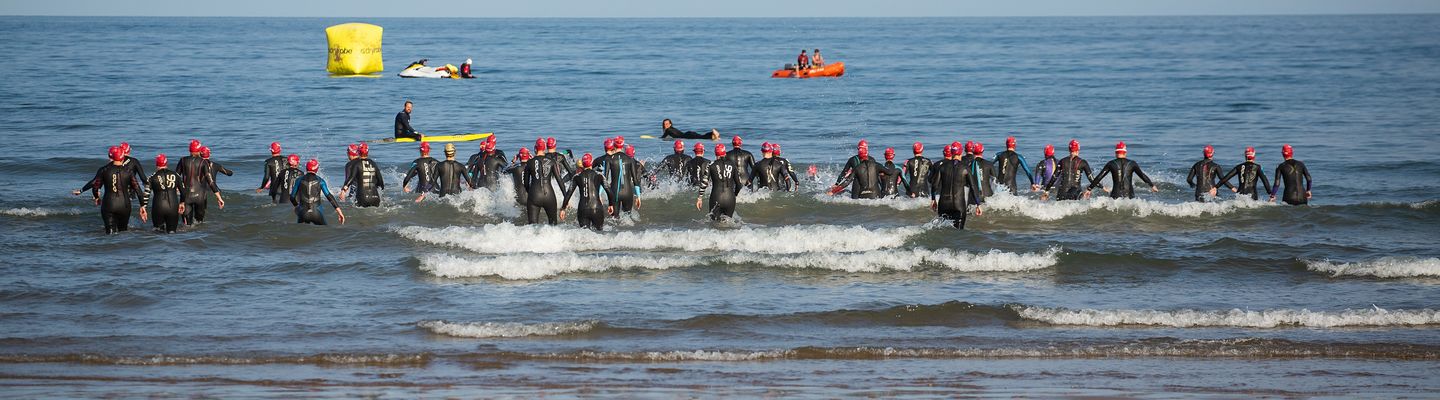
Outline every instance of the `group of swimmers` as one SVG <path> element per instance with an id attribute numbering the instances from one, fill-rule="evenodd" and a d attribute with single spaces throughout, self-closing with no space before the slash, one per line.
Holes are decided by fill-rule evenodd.
<path id="1" fill-rule="evenodd" d="M 718 130 L 705 134 L 678 131 L 668 118 L 662 122 L 662 137 L 675 138 L 673 150 L 654 170 L 636 158 L 635 148 L 619 136 L 604 139 L 601 156 L 585 153 L 577 160 L 571 151 L 559 151 L 555 137 L 536 139 L 534 152 L 522 147 L 512 159 L 499 149 L 494 135 L 480 142 L 480 150 L 461 164 L 454 144 L 444 145 L 444 161 L 432 158 L 430 142 L 419 143 L 420 157 L 413 161 L 402 182 L 403 192 L 417 194 L 416 203 L 433 194 L 442 197 L 458 194 L 467 189 L 497 188 L 508 174 L 528 224 L 558 224 L 574 198 L 579 226 L 601 231 L 606 220 L 640 209 L 643 188 L 656 186 L 662 178 L 697 188 L 696 208 L 716 220 L 733 218 L 741 189 L 797 192 L 799 184 L 792 162 L 782 157 L 781 145 L 765 142 L 759 158 L 744 148 L 742 137 L 732 136 L 729 149 L 724 143 L 714 145 L 713 160 L 705 157 L 706 145 L 695 142 L 690 156 L 681 138 L 719 139 Z M 1053 145 L 1044 146 L 1044 158 L 1031 168 L 1016 150 L 1016 138 L 1008 137 L 1005 150 L 986 160 L 983 143 L 957 141 L 942 147 L 943 159 L 933 161 L 924 156 L 925 145 L 916 141 L 912 147 L 914 156 L 896 165 L 894 148 L 885 148 L 882 162 L 871 157 L 867 140 L 861 140 L 828 193 L 835 196 L 847 190 L 854 199 L 928 196 L 939 217 L 962 229 L 972 206 L 976 216 L 998 183 L 1018 194 L 1020 173 L 1026 174 L 1031 189 L 1043 199 L 1072 200 L 1090 197 L 1092 189 L 1101 188 L 1113 198 L 1133 198 L 1135 176 L 1156 192 L 1160 191 L 1135 161 L 1129 159 L 1125 142 L 1115 145 L 1115 157 L 1096 173 L 1081 155 L 1079 141 L 1069 141 L 1069 156 L 1057 159 Z M 152 219 L 156 231 L 175 232 L 179 226 L 204 222 L 210 195 L 222 210 L 225 204 L 215 174 L 233 175 L 232 171 L 211 160 L 209 148 L 192 139 L 188 153 L 172 171 L 164 153 L 155 157 L 156 173 L 147 176 L 126 142 L 108 149 L 109 161 L 76 194 L 89 190 L 100 207 L 106 233 L 126 231 L 131 210 L 131 197 L 139 200 L 141 221 Z M 338 201 L 319 172 L 319 160 L 309 159 L 301 171 L 299 155 L 282 156 L 279 142 L 272 143 L 258 192 L 268 192 L 274 204 L 291 204 L 299 223 L 326 224 L 325 202 L 343 225 L 345 218 L 339 203 L 352 196 L 355 207 L 379 207 L 386 184 L 378 164 L 370 158 L 368 143 L 350 144 Z M 1283 201 L 1294 206 L 1309 203 L 1311 180 L 1305 164 L 1293 158 L 1293 148 L 1287 144 L 1280 151 L 1285 160 L 1276 168 L 1273 181 L 1268 181 L 1252 146 L 1245 149 L 1245 161 L 1222 173 L 1211 146 L 1204 146 L 1202 159 L 1193 165 L 1186 179 L 1198 202 L 1215 197 L 1222 186 L 1257 201 L 1262 187 L 1273 202 L 1284 185 Z M 396 119 L 396 136 L 424 138 L 408 124 L 413 104 L 407 101 Z M 816 169 L 812 164 L 806 174 L 814 180 Z M 1108 176 L 1112 184 L 1107 189 L 1101 182 Z"/>

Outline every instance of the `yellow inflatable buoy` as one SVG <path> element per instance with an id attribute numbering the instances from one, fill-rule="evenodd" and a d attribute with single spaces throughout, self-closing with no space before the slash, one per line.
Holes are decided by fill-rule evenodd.
<path id="1" fill-rule="evenodd" d="M 383 71 L 382 46 L 383 27 L 361 23 L 346 23 L 325 28 L 328 42 L 328 58 L 327 69 L 331 74 L 344 75 L 369 74 Z"/>

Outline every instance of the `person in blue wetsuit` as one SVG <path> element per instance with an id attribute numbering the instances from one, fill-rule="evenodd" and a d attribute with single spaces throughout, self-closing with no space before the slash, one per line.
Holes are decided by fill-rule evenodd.
<path id="1" fill-rule="evenodd" d="M 346 219 L 338 203 L 329 190 L 325 180 L 317 175 L 319 166 L 318 160 L 312 159 L 306 163 L 306 174 L 297 181 L 291 191 L 290 201 L 295 207 L 295 213 L 297 217 L 297 223 L 309 223 L 317 225 L 326 225 L 326 220 L 322 211 L 319 207 L 322 199 L 327 200 L 336 213 L 338 221 L 343 225 Z"/>
<path id="2" fill-rule="evenodd" d="M 1040 191 L 1042 184 L 1050 181 L 1053 177 L 1058 168 L 1058 160 L 1054 157 L 1055 151 L 1053 145 L 1047 144 L 1044 148 L 1044 157 L 1040 162 L 1035 165 L 1033 177 L 1036 182 L 1032 186 L 1032 191 Z"/>

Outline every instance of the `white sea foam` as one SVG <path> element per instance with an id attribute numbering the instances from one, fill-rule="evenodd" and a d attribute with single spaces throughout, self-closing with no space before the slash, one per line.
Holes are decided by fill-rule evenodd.
<path id="1" fill-rule="evenodd" d="M 927 197 L 918 198 L 900 197 L 896 197 L 877 199 L 857 199 L 851 198 L 846 194 L 842 194 L 833 196 L 823 193 L 812 196 L 817 201 L 823 203 L 855 205 L 882 207 L 888 207 L 899 210 L 907 210 L 928 209 L 930 205 L 930 199 Z"/>
<path id="2" fill-rule="evenodd" d="M 85 211 L 77 208 L 62 209 L 38 207 L 35 208 L 23 207 L 0 210 L 0 215 L 6 215 L 22 217 L 42 217 L 56 215 L 80 215 Z"/>
<path id="3" fill-rule="evenodd" d="M 1005 191 L 985 199 L 984 211 L 1013 214 L 1044 221 L 1052 221 L 1095 211 L 1104 211 L 1129 214 L 1138 217 L 1147 217 L 1153 215 L 1180 217 L 1218 216 L 1242 210 L 1273 206 L 1273 203 L 1242 198 L 1217 202 L 1205 202 L 1167 203 L 1143 199 L 1115 199 L 1097 196 L 1087 200 L 1065 201 L 1042 201 L 1033 198 L 1011 195 Z"/>
<path id="4" fill-rule="evenodd" d="M 503 217 L 516 217 L 522 214 L 515 200 L 515 192 L 511 184 L 497 184 L 495 188 L 483 188 L 465 191 L 457 195 L 448 196 L 438 199 L 460 211 L 478 215 L 489 215 Z"/>
<path id="5" fill-rule="evenodd" d="M 1384 257 L 1379 259 L 1353 263 L 1335 263 L 1328 260 L 1318 261 L 1305 261 L 1307 268 L 1312 271 L 1328 274 L 1333 277 L 1344 276 L 1371 276 L 1385 278 L 1393 278 L 1435 276 L 1440 276 L 1440 258 L 1388 257 Z"/>
<path id="6" fill-rule="evenodd" d="M 1026 306 L 1013 306 L 1022 318 L 1060 325 L 1101 326 L 1143 325 L 1177 327 L 1227 327 L 1272 328 L 1289 326 L 1330 328 L 1341 327 L 1412 326 L 1440 324 L 1440 310 L 1425 309 L 1419 310 L 1399 310 L 1391 311 L 1378 308 L 1331 312 L 1281 309 L 1277 310 L 1251 311 L 1236 309 L 1221 311 L 1180 310 L 1176 311 L 1067 309 Z"/>
<path id="7" fill-rule="evenodd" d="M 658 270 L 714 264 L 749 264 L 769 267 L 792 268 L 810 268 L 854 272 L 910 271 L 929 265 L 967 272 L 1017 272 L 1049 268 L 1058 263 L 1059 248 L 1053 248 L 1043 253 L 1011 253 L 994 250 L 984 253 L 972 253 L 947 250 L 908 249 L 880 250 L 850 253 L 832 252 L 773 255 L 750 253 L 729 253 L 706 256 L 682 255 L 678 256 L 664 255 L 643 256 L 625 255 L 583 255 L 572 253 L 533 255 L 505 255 L 490 257 L 459 257 L 442 253 L 420 256 L 420 269 L 435 276 L 451 278 L 493 276 L 517 280 L 539 279 L 566 273 L 638 269 Z"/>
<path id="8" fill-rule="evenodd" d="M 470 338 L 509 338 L 533 336 L 557 336 L 588 332 L 599 325 L 599 321 L 560 322 L 526 324 L 510 322 L 450 322 L 438 320 L 417 322 L 418 327 L 423 328 L 433 333 L 448 336 Z"/>
<path id="9" fill-rule="evenodd" d="M 864 251 L 902 246 L 908 237 L 923 232 L 921 226 L 871 230 L 859 227 L 830 226 L 826 225 L 761 228 L 744 227 L 730 230 L 654 230 L 599 233 L 577 228 L 553 226 L 493 224 L 477 227 L 456 227 L 434 228 L 413 226 L 396 229 L 399 235 L 412 240 L 456 247 L 487 254 L 508 254 L 516 252 L 547 253 L 627 249 L 636 250 L 675 249 L 689 251 L 719 251 L 742 250 L 748 252 L 772 254 L 837 251 Z"/>

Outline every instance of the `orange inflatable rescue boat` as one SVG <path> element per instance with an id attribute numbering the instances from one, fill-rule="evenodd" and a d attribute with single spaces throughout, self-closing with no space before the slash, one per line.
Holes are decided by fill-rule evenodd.
<path id="1" fill-rule="evenodd" d="M 787 65 L 787 68 L 776 70 L 772 73 L 772 78 L 804 78 L 827 77 L 839 77 L 843 75 L 845 71 L 845 67 L 843 62 L 835 62 L 819 68 L 813 68 L 801 70 L 798 76 L 792 65 Z"/>

